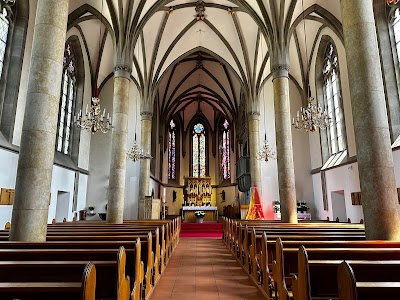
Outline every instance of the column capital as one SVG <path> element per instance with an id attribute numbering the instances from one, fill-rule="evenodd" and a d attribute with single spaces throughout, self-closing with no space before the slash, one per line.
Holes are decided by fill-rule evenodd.
<path id="1" fill-rule="evenodd" d="M 152 112 L 146 111 L 142 111 L 140 114 L 142 118 L 142 120 L 152 120 L 153 114 Z"/>
<path id="2" fill-rule="evenodd" d="M 259 120 L 260 118 L 260 113 L 258 112 L 248 112 L 247 114 L 248 120 Z"/>
<path id="3" fill-rule="evenodd" d="M 126 65 L 116 65 L 114 68 L 114 77 L 121 77 L 125 78 L 130 79 L 131 74 L 132 70 L 132 68 Z"/>
<path id="4" fill-rule="evenodd" d="M 289 74 L 290 66 L 287 64 L 280 64 L 271 67 L 271 72 L 273 76 L 273 79 L 282 77 L 286 77 L 289 78 Z"/>

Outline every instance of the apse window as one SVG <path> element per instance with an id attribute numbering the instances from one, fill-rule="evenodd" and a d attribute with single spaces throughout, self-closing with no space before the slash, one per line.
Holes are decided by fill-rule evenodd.
<path id="1" fill-rule="evenodd" d="M 204 125 L 198 122 L 193 128 L 192 135 L 192 177 L 206 177 L 206 133 Z"/>

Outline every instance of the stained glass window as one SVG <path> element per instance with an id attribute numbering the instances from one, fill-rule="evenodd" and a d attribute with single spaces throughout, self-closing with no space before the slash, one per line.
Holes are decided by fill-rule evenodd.
<path id="1" fill-rule="evenodd" d="M 230 136 L 229 123 L 226 119 L 222 127 L 222 141 L 221 148 L 222 174 L 224 180 L 230 179 L 231 176 L 230 171 Z"/>
<path id="2" fill-rule="evenodd" d="M 170 123 L 169 136 L 169 143 L 168 150 L 169 148 L 168 155 L 168 179 L 176 179 L 176 125 L 172 119 Z"/>
<path id="3" fill-rule="evenodd" d="M 330 155 L 340 152 L 346 149 L 346 144 L 344 136 L 344 124 L 343 111 L 341 101 L 340 83 L 338 73 L 338 60 L 335 48 L 332 43 L 329 43 L 326 50 L 324 68 L 323 66 L 324 88 L 324 92 L 325 108 L 329 116 L 332 120 L 332 124 L 327 131 L 328 140 Z"/>
<path id="4" fill-rule="evenodd" d="M 59 120 L 58 127 L 57 140 L 56 147 L 57 151 L 67 155 L 70 153 L 71 129 L 72 123 L 72 119 L 74 104 L 76 92 L 76 79 L 75 75 L 76 70 L 74 61 L 74 57 L 70 45 L 67 45 L 65 50 L 64 59 L 64 68 L 62 84 L 61 91 L 61 95 L 59 113 Z"/>
<path id="5" fill-rule="evenodd" d="M 5 55 L 7 43 L 9 28 L 10 23 L 7 17 L 8 14 L 6 9 L 4 7 L 3 9 L 0 13 L 0 79 L 2 74 L 3 68 Z"/>
<path id="6" fill-rule="evenodd" d="M 193 152 L 192 161 L 192 177 L 206 177 L 206 143 L 205 128 L 201 123 L 197 123 L 193 128 L 192 145 Z"/>

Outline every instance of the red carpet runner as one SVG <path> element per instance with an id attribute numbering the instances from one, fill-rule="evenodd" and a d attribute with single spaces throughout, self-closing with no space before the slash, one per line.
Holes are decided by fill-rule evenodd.
<path id="1" fill-rule="evenodd" d="M 214 238 L 222 238 L 222 223 L 213 222 L 195 223 L 186 223 L 182 222 L 181 227 L 180 237 L 193 237 L 199 238 L 197 237 Z"/>

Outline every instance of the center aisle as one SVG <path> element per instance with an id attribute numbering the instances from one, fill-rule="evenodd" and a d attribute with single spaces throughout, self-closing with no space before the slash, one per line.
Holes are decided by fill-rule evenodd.
<path id="1" fill-rule="evenodd" d="M 264 299 L 262 295 L 226 247 L 221 239 L 181 238 L 179 243 L 173 254 L 165 271 L 157 285 L 150 300 L 247 300 Z"/>

